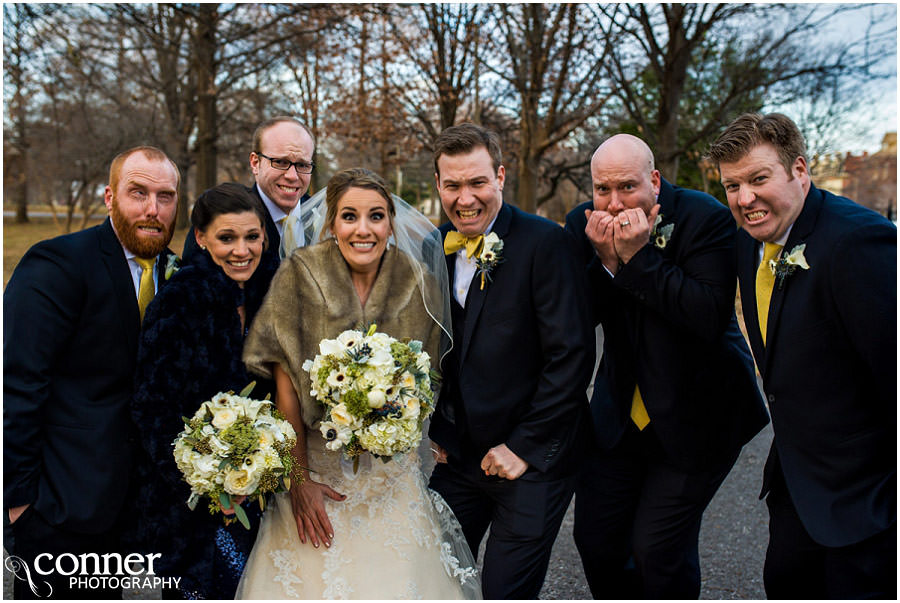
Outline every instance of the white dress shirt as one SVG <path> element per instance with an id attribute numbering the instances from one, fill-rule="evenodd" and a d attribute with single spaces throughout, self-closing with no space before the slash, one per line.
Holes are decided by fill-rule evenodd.
<path id="1" fill-rule="evenodd" d="M 463 248 L 456 252 L 453 290 L 454 296 L 459 304 L 463 307 L 465 307 L 468 291 L 477 270 L 476 257 L 467 258 L 465 246 Z M 484 234 L 490 233 L 497 218 L 497 216 L 493 219 Z"/>
<path id="2" fill-rule="evenodd" d="M 259 186 L 258 184 L 255 184 L 256 189 L 268 212 L 272 218 L 276 226 L 279 236 L 283 237 L 284 219 L 287 215 L 281 208 L 269 199 Z"/>

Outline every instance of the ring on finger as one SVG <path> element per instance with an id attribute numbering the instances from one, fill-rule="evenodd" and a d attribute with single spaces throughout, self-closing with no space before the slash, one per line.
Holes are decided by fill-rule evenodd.
<path id="1" fill-rule="evenodd" d="M 620 220 L 620 225 L 624 227 L 630 225 L 630 221 L 628 220 L 622 220 L 621 222 Z"/>

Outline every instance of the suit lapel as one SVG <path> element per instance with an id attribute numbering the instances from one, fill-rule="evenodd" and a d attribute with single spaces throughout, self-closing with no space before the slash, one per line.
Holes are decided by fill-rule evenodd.
<path id="1" fill-rule="evenodd" d="M 481 276 L 476 272 L 469 287 L 466 304 L 466 321 L 461 349 L 460 364 L 464 362 L 472 337 L 486 298 L 492 287 L 490 283 L 485 282 L 485 287 L 481 290 Z M 504 202 L 493 225 L 492 231 L 504 240 L 509 231 L 513 213 L 512 209 Z M 504 245 L 503 256 L 508 258 L 509 248 Z M 502 264 L 495 269 L 495 273 L 501 268 Z"/>
<path id="2" fill-rule="evenodd" d="M 130 270 L 121 245 L 113 230 L 110 220 L 108 218 L 98 229 L 98 239 L 101 255 L 115 294 L 119 315 L 123 318 L 122 323 L 129 349 L 136 349 L 138 332 L 140 327 L 140 314 Z"/>
<path id="3" fill-rule="evenodd" d="M 823 194 L 810 183 L 810 189 L 804 202 L 804 207 L 792 227 L 784 248 L 783 253 L 787 254 L 798 245 L 803 244 L 812 232 L 815 226 L 823 201 Z M 796 276 L 796 272 L 793 276 L 788 276 L 779 283 L 777 278 L 772 294 L 769 312 L 766 340 L 768 349 L 773 349 L 787 292 L 793 280 Z M 767 369 L 771 364 L 774 354 L 767 353 L 765 359 L 765 365 Z"/>

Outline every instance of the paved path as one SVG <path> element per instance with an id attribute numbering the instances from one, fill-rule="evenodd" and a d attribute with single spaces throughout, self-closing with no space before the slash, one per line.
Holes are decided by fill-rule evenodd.
<path id="1" fill-rule="evenodd" d="M 768 514 L 763 501 L 757 500 L 763 467 L 772 437 L 770 425 L 745 446 L 736 464 L 705 512 L 700 537 L 701 575 L 701 599 L 765 599 L 762 581 L 762 569 L 768 537 Z M 554 547 L 545 584 L 540 594 L 541 599 L 591 599 L 577 551 L 572 536 L 573 508 L 570 507 Z"/>

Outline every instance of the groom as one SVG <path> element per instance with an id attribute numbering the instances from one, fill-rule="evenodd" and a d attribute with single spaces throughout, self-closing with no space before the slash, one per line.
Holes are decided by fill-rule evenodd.
<path id="1" fill-rule="evenodd" d="M 490 531 L 483 562 L 483 592 L 485 599 L 536 599 L 543 583 L 553 543 L 572 495 L 589 418 L 585 392 L 594 360 L 593 329 L 589 321 L 582 271 L 577 269 L 572 238 L 559 226 L 503 203 L 504 169 L 497 134 L 471 123 L 447 128 L 435 141 L 436 182 L 443 207 L 451 222 L 441 227 L 449 271 L 454 338 L 452 350 L 445 359 L 443 388 L 430 430 L 438 462 L 429 485 L 444 497 L 453 510 L 475 555 L 489 525 Z"/>

